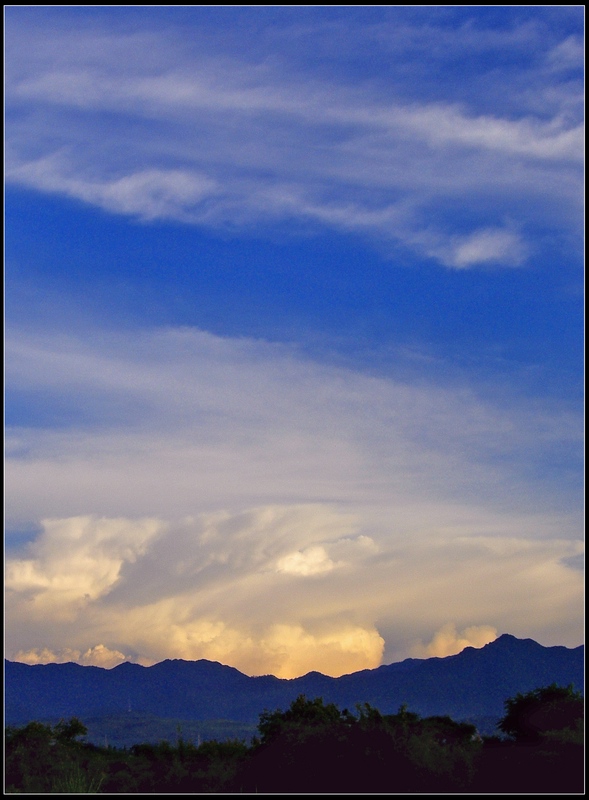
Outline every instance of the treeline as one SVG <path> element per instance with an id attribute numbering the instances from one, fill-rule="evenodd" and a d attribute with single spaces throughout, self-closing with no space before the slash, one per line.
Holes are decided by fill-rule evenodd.
<path id="1" fill-rule="evenodd" d="M 386 716 L 367 704 L 356 707 L 355 712 L 300 695 L 286 711 L 262 712 L 258 726 L 259 736 L 249 745 L 242 741 L 207 741 L 197 746 L 179 736 L 176 743 L 137 744 L 127 750 L 84 743 L 85 725 L 75 718 L 53 726 L 32 722 L 23 727 L 6 729 L 5 764 L 5 793 L 413 793 L 579 793 L 584 791 L 583 698 L 571 688 L 553 685 L 508 699 L 499 727 L 506 738 L 480 737 L 473 725 L 442 716 L 423 718 L 401 706 L 397 714 Z"/>

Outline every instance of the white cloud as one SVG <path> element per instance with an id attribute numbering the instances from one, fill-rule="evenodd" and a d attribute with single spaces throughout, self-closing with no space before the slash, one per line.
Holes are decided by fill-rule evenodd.
<path id="1" fill-rule="evenodd" d="M 125 655 L 118 651 L 110 649 L 101 644 L 89 648 L 86 652 L 82 654 L 79 660 L 81 664 L 86 665 L 98 666 L 105 668 L 111 668 L 126 660 Z"/>
<path id="2" fill-rule="evenodd" d="M 8 59 L 7 181 L 67 195 L 111 211 L 147 219 L 173 219 L 200 225 L 320 224 L 360 233 L 392 246 L 400 244 L 451 267 L 508 266 L 526 259 L 528 244 L 522 235 L 500 229 L 501 219 L 513 217 L 522 232 L 536 221 L 571 230 L 582 224 L 584 137 L 582 121 L 566 88 L 555 82 L 551 99 L 534 111 L 521 93 L 519 106 L 505 113 L 500 103 L 485 113 L 450 99 L 400 98 L 375 80 L 355 81 L 340 72 L 337 79 L 300 63 L 293 52 L 291 69 L 271 50 L 261 59 L 203 42 L 201 49 L 191 47 L 180 33 L 168 31 L 107 35 L 96 30 L 56 30 L 53 35 L 15 28 L 13 35 L 23 51 L 37 55 L 25 61 L 16 51 Z M 572 58 L 576 40 L 569 38 L 553 46 L 553 63 Z M 457 241 L 455 225 L 443 212 L 449 202 L 453 209 L 464 242 Z M 550 72 L 531 77 L 541 86 L 550 80 Z M 435 237 L 438 247 L 421 247 L 423 238 Z M 104 112 L 114 116 L 118 124 L 104 126 Z M 39 127 L 35 109 L 43 107 L 44 125 Z M 497 31 L 490 49 L 501 46 Z M 470 218 L 476 208 L 479 223 Z"/>
<path id="3" fill-rule="evenodd" d="M 278 572 L 289 574 L 304 576 L 318 575 L 333 570 L 337 565 L 329 557 L 324 547 L 320 546 L 313 546 L 301 551 L 290 553 L 278 560 L 276 566 Z"/>
<path id="4" fill-rule="evenodd" d="M 338 545 L 337 533 L 350 529 L 349 519 L 326 508 L 305 506 L 288 508 L 270 507 L 235 514 L 219 513 L 185 521 L 173 530 L 160 523 L 160 536 L 127 554 L 127 561 L 120 565 L 121 541 L 136 540 L 145 523 L 134 520 L 93 520 L 77 518 L 44 523 L 44 532 L 31 547 L 35 555 L 44 554 L 34 560 L 36 572 L 48 578 L 34 582 L 14 579 L 22 562 L 9 560 L 7 587 L 11 619 L 18 619 L 25 628 L 11 631 L 15 639 L 35 637 L 42 628 L 45 640 L 54 639 L 50 647 L 20 647 L 12 657 L 30 664 L 69 660 L 101 666 L 112 666 L 126 659 L 122 652 L 111 646 L 97 645 L 82 652 L 82 642 L 94 636 L 124 642 L 143 664 L 169 657 L 212 659 L 234 664 L 249 672 L 271 671 L 288 678 L 319 666 L 329 674 L 355 670 L 356 666 L 378 665 L 384 642 L 373 627 L 351 622 L 349 608 L 343 619 L 332 619 L 321 603 L 314 613 L 318 618 L 314 623 L 303 603 L 292 605 L 295 594 L 276 574 L 275 564 L 285 563 L 284 573 L 310 575 L 322 570 L 329 541 L 305 546 L 310 539 L 328 537 Z M 104 561 L 117 565 L 117 576 L 111 575 L 110 591 L 92 590 L 104 571 Z M 306 562 L 291 567 L 288 550 L 293 544 L 301 546 Z M 78 592 L 63 592 L 63 584 L 70 585 L 75 566 Z M 65 634 L 77 647 L 60 648 L 57 643 Z M 84 558 L 76 542 L 84 541 Z M 86 587 L 83 604 L 76 602 Z M 94 557 L 99 548 L 104 558 Z"/>
<path id="5" fill-rule="evenodd" d="M 510 120 L 487 116 L 469 117 L 459 109 L 440 105 L 403 112 L 400 118 L 410 131 L 421 136 L 432 144 L 473 147 L 478 150 L 503 152 L 528 158 L 583 161 L 584 129 L 582 123 L 569 128 L 563 120 L 557 118 L 546 122 L 532 119 Z"/>
<path id="6" fill-rule="evenodd" d="M 280 573 L 304 577 L 322 575 L 337 569 L 352 566 L 356 566 L 361 562 L 368 560 L 379 551 L 378 546 L 371 537 L 360 535 L 356 537 L 341 538 L 326 545 L 313 545 L 301 550 L 292 551 L 278 559 L 276 563 L 276 570 Z"/>
<path id="7" fill-rule="evenodd" d="M 105 209 L 126 214 L 136 215 L 147 220 L 162 218 L 181 218 L 185 210 L 197 204 L 214 190 L 215 182 L 205 177 L 181 170 L 148 169 L 107 182 L 82 186 L 67 184 L 64 188 L 67 193 L 97 204 Z"/>
<path id="8" fill-rule="evenodd" d="M 475 232 L 456 244 L 450 262 L 455 267 L 460 269 L 486 263 L 497 263 L 508 266 L 518 266 L 523 262 L 526 256 L 526 248 L 522 241 L 520 236 L 509 231 L 497 229 L 488 229 Z"/>
<path id="9" fill-rule="evenodd" d="M 63 154 L 57 153 L 22 166 L 12 171 L 12 178 L 20 184 L 52 192 L 59 193 L 94 204 L 108 211 L 136 216 L 143 220 L 167 219 L 184 219 L 187 214 L 215 191 L 215 182 L 205 176 L 190 171 L 177 169 L 147 169 L 114 178 L 85 179 L 79 176 L 68 176 L 70 169 Z"/>

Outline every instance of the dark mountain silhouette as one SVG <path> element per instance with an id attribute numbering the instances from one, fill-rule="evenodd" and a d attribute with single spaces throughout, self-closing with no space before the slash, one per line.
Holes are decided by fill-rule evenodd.
<path id="1" fill-rule="evenodd" d="M 271 676 L 249 677 L 234 668 L 210 661 L 166 660 L 149 668 L 126 662 L 112 669 L 78 665 L 73 663 L 32 665 L 5 661 L 5 723 L 19 725 L 34 720 L 77 717 L 81 719 L 132 712 L 182 720 L 227 720 L 256 723 L 262 710 L 285 709 L 300 693 L 310 698 L 318 697 L 352 711 L 358 703 L 369 703 L 385 714 L 396 713 L 402 704 L 422 716 L 448 715 L 457 720 L 478 717 L 502 717 L 506 698 L 549 684 L 570 685 L 582 691 L 584 674 L 584 648 L 545 647 L 530 639 L 520 639 L 506 634 L 481 649 L 467 648 L 459 654 L 445 658 L 411 659 L 334 678 L 314 672 L 289 681 Z"/>

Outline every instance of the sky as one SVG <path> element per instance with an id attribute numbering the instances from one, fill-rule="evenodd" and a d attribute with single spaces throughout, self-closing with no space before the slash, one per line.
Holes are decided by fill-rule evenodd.
<path id="1" fill-rule="evenodd" d="M 441 657 L 490 642 L 503 633 L 570 648 L 583 643 L 584 393 L 584 8 L 579 6 L 468 7 L 115 7 L 5 6 L 5 449 L 6 658 L 31 663 L 72 661 L 111 668 L 125 659 L 147 665 L 171 658 L 214 660 L 253 674 L 292 678 L 312 670 L 339 675 L 409 658 Z"/>

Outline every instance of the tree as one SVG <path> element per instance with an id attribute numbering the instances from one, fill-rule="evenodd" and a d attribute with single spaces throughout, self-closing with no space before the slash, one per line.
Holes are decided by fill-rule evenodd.
<path id="1" fill-rule="evenodd" d="M 548 686 L 538 688 L 524 694 L 519 694 L 505 701 L 505 714 L 499 723 L 498 728 L 519 742 L 539 742 L 547 732 L 575 730 L 584 716 L 584 702 L 581 693 L 574 690 L 573 685 L 562 687 L 554 683 Z"/>
<path id="2" fill-rule="evenodd" d="M 261 736 L 262 743 L 267 743 L 275 739 L 284 732 L 305 731 L 338 724 L 343 718 L 347 718 L 347 713 L 340 712 L 338 708 L 332 703 L 325 705 L 322 698 L 308 699 L 302 693 L 291 704 L 287 711 L 278 710 L 273 712 L 266 711 L 262 712 L 258 726 Z"/>
<path id="3" fill-rule="evenodd" d="M 65 744 L 75 742 L 77 737 L 86 736 L 88 731 L 85 725 L 77 718 L 73 717 L 68 721 L 60 720 L 54 728 L 54 734 L 57 740 L 58 741 Z"/>
<path id="4" fill-rule="evenodd" d="M 7 786 L 17 787 L 21 791 L 35 794 L 53 792 L 55 786 L 63 786 L 82 785 L 79 779 L 81 775 L 78 762 L 82 749 L 82 744 L 77 741 L 77 737 L 86 735 L 87 729 L 76 717 L 66 721 L 62 720 L 53 727 L 34 721 L 21 728 L 10 727 L 6 730 L 5 761 Z M 76 780 L 70 781 L 73 776 Z"/>

